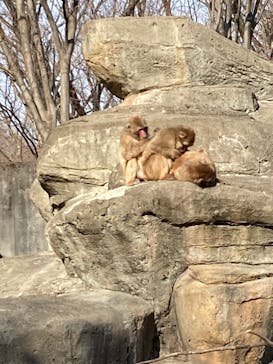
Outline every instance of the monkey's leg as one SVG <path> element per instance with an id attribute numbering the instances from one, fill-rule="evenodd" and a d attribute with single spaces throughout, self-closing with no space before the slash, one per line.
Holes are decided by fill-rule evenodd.
<path id="1" fill-rule="evenodd" d="M 144 165 L 145 163 L 153 153 L 154 152 L 152 152 L 148 149 L 146 150 L 144 150 L 142 154 L 138 159 L 139 166 L 142 171 L 144 170 Z"/>
<path id="2" fill-rule="evenodd" d="M 132 185 L 137 182 L 136 180 L 138 167 L 138 163 L 137 158 L 133 158 L 127 162 L 125 173 L 125 184 L 129 186 Z"/>

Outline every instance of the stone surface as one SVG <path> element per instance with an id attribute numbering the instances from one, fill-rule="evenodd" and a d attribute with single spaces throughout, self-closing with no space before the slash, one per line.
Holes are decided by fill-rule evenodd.
<path id="1" fill-rule="evenodd" d="M 104 364 L 118 363 L 123 364 L 133 364 L 137 361 L 148 359 L 158 356 L 159 347 L 157 330 L 155 324 L 152 304 L 142 299 L 123 293 L 101 290 L 86 290 L 83 282 L 76 278 L 69 278 L 66 274 L 62 263 L 54 254 L 44 254 L 37 256 L 5 258 L 0 259 L 0 321 L 1 331 L 0 340 L 0 364 L 45 363 L 66 364 L 70 363 L 81 364 L 89 363 Z"/>
<path id="2" fill-rule="evenodd" d="M 113 93 L 123 98 L 130 93 L 136 94 L 151 89 L 181 85 L 229 85 L 244 84 L 252 87 L 253 91 L 263 98 L 272 97 L 273 69 L 272 62 L 266 60 L 223 37 L 214 31 L 199 24 L 193 23 L 189 19 L 181 17 L 145 17 L 139 18 L 128 17 L 124 18 L 110 18 L 102 20 L 93 20 L 85 24 L 82 32 L 83 42 L 83 51 L 85 59 L 97 76 L 101 78 Z"/>
<path id="3" fill-rule="evenodd" d="M 194 265 L 181 275 L 175 284 L 174 291 L 175 303 L 182 346 L 185 351 L 197 349 L 202 350 L 230 346 L 242 346 L 263 344 L 261 339 L 247 333 L 249 329 L 268 337 L 272 337 L 271 316 L 273 294 L 272 285 L 273 264 L 255 266 L 246 264 L 237 264 L 233 262 L 229 263 L 206 265 Z M 207 353 L 205 363 L 215 364 L 220 363 L 236 363 L 255 364 L 259 363 L 258 358 L 264 363 L 268 363 L 273 357 L 265 353 L 264 346 Z M 199 358 L 193 358 L 191 364 L 200 364 Z"/>
<path id="4" fill-rule="evenodd" d="M 236 115 L 208 115 L 200 114 L 190 115 L 160 108 L 156 111 L 150 107 L 138 106 L 123 106 L 108 112 L 96 113 L 68 123 L 54 130 L 51 135 L 39 159 L 37 169 L 39 182 L 50 197 L 49 206 L 45 204 L 39 207 L 45 216 L 48 211 L 63 205 L 66 201 L 83 193 L 90 192 L 95 196 L 107 190 L 109 178 L 118 162 L 118 151 L 119 135 L 122 128 L 126 123 L 129 115 L 140 114 L 145 116 L 152 130 L 156 127 L 161 127 L 181 124 L 193 127 L 196 132 L 196 140 L 194 148 L 203 148 L 208 150 L 216 165 L 218 174 L 222 177 L 227 175 L 262 176 L 272 176 L 273 144 L 268 136 L 272 134 L 272 124 L 262 124 L 245 114 L 240 112 Z M 42 195 L 38 192 L 37 200 L 42 201 Z"/>
<path id="5" fill-rule="evenodd" d="M 88 194 L 82 195 L 72 201 L 48 223 L 47 230 L 54 251 L 63 260 L 69 274 L 81 278 L 91 287 L 102 287 L 108 289 L 127 292 L 153 301 L 159 331 L 162 338 L 161 345 L 162 353 L 172 345 L 174 330 L 165 330 L 166 318 L 170 312 L 170 304 L 173 286 L 178 276 L 189 267 L 202 264 L 208 271 L 208 279 L 215 281 L 216 289 L 218 284 L 216 274 L 208 265 L 223 264 L 223 272 L 228 262 L 233 267 L 235 284 L 242 277 L 241 266 L 252 267 L 243 271 L 245 280 L 250 284 L 252 280 L 263 286 L 264 277 L 269 285 L 273 283 L 273 252 L 272 248 L 273 234 L 272 196 L 223 185 L 203 190 L 193 184 L 171 181 L 150 182 L 129 188 L 123 187 L 110 191 L 95 198 Z M 247 327 L 265 332 L 270 318 L 270 310 L 264 311 L 258 306 L 263 314 L 263 323 L 251 315 Z M 188 310 L 192 307 L 194 300 L 190 298 L 190 287 L 183 285 L 181 290 L 187 299 Z M 206 323 L 215 321 L 214 315 L 205 308 L 200 314 Z M 196 321 L 204 322 L 199 316 L 201 296 L 196 297 Z M 265 301 L 268 309 L 272 304 L 270 290 Z M 237 339 L 236 332 L 230 331 L 230 342 Z M 219 316 L 220 323 L 227 325 L 225 316 Z M 193 337 L 196 329 L 201 336 L 205 334 L 192 325 Z M 229 290 L 222 299 L 230 302 Z M 209 341 L 213 348 L 216 343 Z M 200 348 L 197 340 L 195 348 Z M 182 321 L 178 315 L 179 326 Z M 191 316 L 184 312 L 180 315 Z M 217 330 L 213 331 L 217 338 Z"/>
<path id="6" fill-rule="evenodd" d="M 133 94 L 126 97 L 122 105 L 147 105 L 151 106 L 155 105 L 167 108 L 172 110 L 172 112 L 184 112 L 190 110 L 191 115 L 197 114 L 216 115 L 238 115 L 238 112 L 255 112 L 258 106 L 258 103 L 250 87 L 223 86 L 206 86 L 179 86 L 167 87 L 158 89 L 158 88 L 136 94 Z"/>
<path id="7" fill-rule="evenodd" d="M 148 308 L 144 309 L 144 303 L 138 299 L 124 294 L 95 292 L 97 293 L 80 293 L 55 297 L 41 296 L 0 299 L 1 310 L 0 315 L 1 334 L 0 339 L 1 363 L 10 364 L 35 363 L 51 363 L 66 364 L 70 363 L 81 364 L 85 363 L 110 364 L 118 363 L 123 364 L 133 364 L 138 360 L 142 360 L 159 354 L 154 346 L 155 326 L 152 313 Z"/>
<path id="8" fill-rule="evenodd" d="M 32 254 L 43 251 L 49 250 L 49 245 L 44 234 L 45 223 L 34 204 L 30 201 L 30 188 L 35 177 L 35 171 L 36 165 L 33 161 L 28 163 L 9 165 L 1 165 L 0 168 L 0 253 L 4 256 L 8 256 Z"/>
<path id="9" fill-rule="evenodd" d="M 0 298 L 27 296 L 32 295 L 36 296 L 43 295 L 59 295 L 76 291 L 82 291 L 86 289 L 85 285 L 81 280 L 76 278 L 72 279 L 68 277 L 63 264 L 61 260 L 57 258 L 56 254 L 52 252 L 47 252 L 34 255 L 15 257 L 7 257 L 0 259 L 0 272 L 1 276 L 0 285 Z"/>

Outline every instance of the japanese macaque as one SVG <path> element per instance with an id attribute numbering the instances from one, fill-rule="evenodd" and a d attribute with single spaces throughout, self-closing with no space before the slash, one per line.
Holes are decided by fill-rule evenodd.
<path id="1" fill-rule="evenodd" d="M 138 159 L 142 180 L 151 180 L 174 179 L 169 173 L 172 166 L 172 161 L 179 157 L 183 153 L 194 143 L 195 137 L 195 133 L 192 128 L 182 126 L 172 127 L 158 130 L 155 135 L 147 144 L 142 154 Z"/>
<path id="2" fill-rule="evenodd" d="M 149 136 L 148 131 L 148 127 L 146 122 L 144 118 L 140 116 L 133 116 L 129 121 L 127 126 L 122 130 L 120 138 L 119 151 L 120 163 L 126 185 L 131 185 L 137 182 L 137 173 L 139 169 L 138 158 L 142 153 L 148 141 Z"/>
<path id="3" fill-rule="evenodd" d="M 170 174 L 173 175 L 177 180 L 184 181 L 189 181 L 195 183 L 201 187 L 205 187 L 214 186 L 217 182 L 216 174 L 216 170 L 215 166 L 213 162 L 210 158 L 207 152 L 202 149 L 195 151 L 187 151 L 173 162 L 172 169 L 171 167 Z"/>

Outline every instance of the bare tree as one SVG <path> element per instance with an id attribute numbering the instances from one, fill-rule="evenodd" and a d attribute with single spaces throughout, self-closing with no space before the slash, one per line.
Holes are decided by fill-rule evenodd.
<path id="1" fill-rule="evenodd" d="M 51 9 L 50 9 L 47 1 L 23 0 L 10 1 L 4 0 L 5 9 L 9 16 L 8 20 L 1 18 L 0 27 L 1 51 L 5 58 L 5 64 L 2 63 L 2 70 L 13 82 L 38 132 L 39 138 L 41 142 L 45 141 L 50 131 L 57 124 L 57 107 L 60 106 L 60 116 L 59 121 L 63 122 L 69 118 L 69 77 L 71 57 L 75 42 L 76 21 L 78 1 L 74 0 L 69 6 L 67 1 L 62 1 L 62 7 L 61 11 L 63 24 L 59 29 Z M 44 45 L 42 41 L 43 37 L 40 20 L 45 14 L 54 42 L 54 49 L 56 57 L 56 65 L 58 63 L 60 79 L 60 105 L 56 105 L 52 91 L 52 75 L 54 71 L 50 62 Z"/>
<path id="2" fill-rule="evenodd" d="M 34 157 L 38 155 L 40 146 L 44 143 L 52 129 L 69 119 L 78 117 L 88 113 L 116 105 L 120 100 L 113 96 L 86 66 L 81 50 L 80 31 L 83 23 L 91 19 L 122 16 L 188 15 L 192 20 L 206 24 L 210 21 L 211 26 L 224 36 L 258 52 L 271 59 L 273 51 L 273 5 L 271 0 L 106 0 L 27 0 L 3 0 L 0 6 L 0 134 L 11 138 L 14 134 L 13 143 L 18 145 L 18 151 L 23 142 Z"/>
<path id="3" fill-rule="evenodd" d="M 80 30 L 84 21 L 101 16 L 107 11 L 111 14 L 106 0 L 97 1 L 83 0 L 79 9 L 79 0 L 49 0 L 4 0 L 0 7 L 0 133 L 6 136 L 6 128 L 15 135 L 19 135 L 34 156 L 38 155 L 39 148 L 45 141 L 53 128 L 69 119 L 115 104 L 119 101 L 110 94 L 91 72 L 86 72 L 86 66 L 81 53 Z M 16 98 L 16 108 L 14 104 Z"/>
<path id="4" fill-rule="evenodd" d="M 258 24 L 263 21 L 264 14 L 273 5 L 267 0 L 206 0 L 201 2 L 205 4 L 209 10 L 211 25 L 215 30 L 224 36 L 237 42 L 249 49 L 255 49 L 254 43 L 256 35 L 255 31 Z"/>
<path id="5" fill-rule="evenodd" d="M 166 15 L 169 16 L 173 15 L 172 14 L 171 5 L 171 0 L 162 0 Z"/>

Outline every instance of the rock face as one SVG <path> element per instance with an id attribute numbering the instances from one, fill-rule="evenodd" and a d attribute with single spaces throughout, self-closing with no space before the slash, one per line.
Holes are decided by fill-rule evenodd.
<path id="1" fill-rule="evenodd" d="M 8 165 L 0 165 L 0 254 L 4 256 L 8 256 L 32 254 L 48 250 L 49 245 L 44 236 L 45 223 L 36 208 L 31 201 L 29 196 L 30 188 L 36 173 L 36 166 L 34 162 L 28 162 L 28 163 Z M 41 192 L 40 199 L 42 194 Z"/>
<path id="2" fill-rule="evenodd" d="M 0 286 L 1 298 L 0 323 L 1 327 L 0 344 L 1 355 L 0 364 L 45 363 L 75 364 L 94 363 L 102 364 L 127 363 L 133 364 L 137 361 L 144 360 L 158 355 L 159 346 L 152 305 L 142 299 L 128 294 L 103 290 L 87 291 L 84 284 L 80 279 L 67 277 L 63 264 L 53 255 L 44 254 L 37 256 L 5 258 L 0 260 L 0 266 L 1 282 Z"/>
<path id="3" fill-rule="evenodd" d="M 272 94 L 273 72 L 273 65 L 269 62 L 243 48 L 236 45 L 218 34 L 208 30 L 186 18 L 176 17 L 149 17 L 140 19 L 132 17 L 128 19 L 120 18 L 114 20 L 114 32 L 113 28 L 113 19 L 107 19 L 103 21 L 92 21 L 86 24 L 83 30 L 83 53 L 92 70 L 104 81 L 112 92 L 122 98 L 132 93 L 136 94 L 146 90 L 177 86 L 184 86 L 196 84 L 215 85 L 235 85 L 242 84 L 250 86 L 252 91 L 261 95 Z"/>
<path id="4" fill-rule="evenodd" d="M 193 364 L 269 364 L 273 357 L 272 348 L 265 349 L 262 340 L 246 331 L 251 330 L 272 338 L 273 234 L 272 196 L 273 188 L 273 129 L 271 117 L 273 110 L 273 64 L 225 39 L 205 27 L 195 24 L 184 18 L 127 18 L 122 19 L 102 19 L 86 24 L 83 31 L 83 52 L 92 69 L 117 96 L 126 98 L 117 108 L 71 121 L 53 131 L 39 159 L 37 174 L 40 187 L 49 194 L 49 202 L 38 206 L 49 221 L 46 230 L 53 249 L 63 262 L 69 275 L 84 282 L 90 289 L 120 291 L 138 298 L 149 305 L 156 324 L 155 337 L 160 339 L 160 355 L 181 351 L 193 353 L 179 357 L 185 362 Z M 151 129 L 181 124 L 191 126 L 196 132 L 195 148 L 202 147 L 208 151 L 216 165 L 220 182 L 215 188 L 202 189 L 187 182 L 169 181 L 149 182 L 130 187 L 121 187 L 108 191 L 108 184 L 118 163 L 118 145 L 120 131 L 130 116 L 139 114 L 145 117 Z"/>

